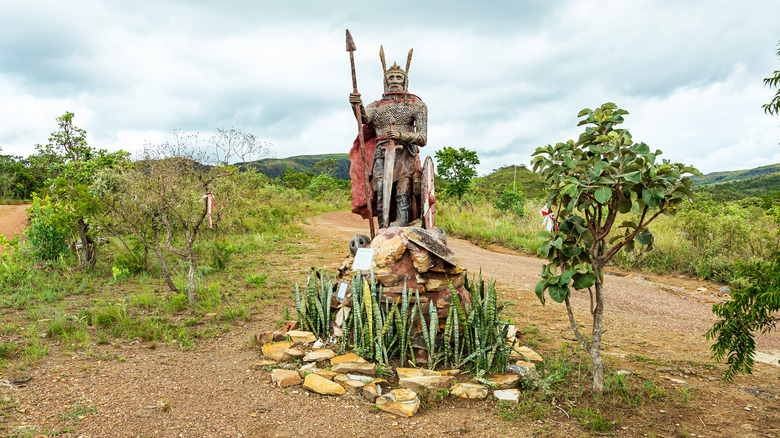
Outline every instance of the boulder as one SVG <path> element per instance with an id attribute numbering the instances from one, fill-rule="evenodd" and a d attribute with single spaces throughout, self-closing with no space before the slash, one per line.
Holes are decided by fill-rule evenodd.
<path id="1" fill-rule="evenodd" d="M 307 354 L 303 357 L 303 361 L 308 362 L 312 362 L 316 361 L 317 362 L 327 360 L 332 358 L 337 355 L 332 350 L 323 348 L 323 349 L 313 351 Z"/>
<path id="2" fill-rule="evenodd" d="M 348 362 L 365 363 L 369 363 L 365 359 L 352 352 L 331 358 L 330 361 L 331 365 Z"/>
<path id="3" fill-rule="evenodd" d="M 340 374 L 329 370 L 316 368 L 313 368 L 311 371 L 312 374 L 316 374 L 320 376 L 329 380 L 334 380 L 335 377 Z"/>
<path id="4" fill-rule="evenodd" d="M 347 380 L 341 384 L 345 388 L 348 394 L 355 395 L 361 394 L 362 389 L 365 385 L 365 383 L 357 380 Z"/>
<path id="5" fill-rule="evenodd" d="M 362 394 L 363 398 L 372 403 L 375 403 L 379 395 L 381 395 L 381 387 L 373 383 L 365 385 L 362 389 Z"/>
<path id="6" fill-rule="evenodd" d="M 399 386 L 417 392 L 423 392 L 426 390 L 434 393 L 443 389 L 449 389 L 452 385 L 455 379 L 453 376 L 419 376 L 415 377 L 403 378 L 399 379 Z"/>
<path id="7" fill-rule="evenodd" d="M 261 360 L 261 361 L 254 363 L 251 368 L 252 370 L 257 371 L 261 370 L 266 367 L 274 366 L 278 364 L 278 362 L 273 360 Z"/>
<path id="8" fill-rule="evenodd" d="M 415 392 L 410 390 L 401 388 L 393 390 L 391 392 L 376 399 L 376 407 L 381 410 L 397 415 L 407 417 L 413 416 L 417 411 L 420 405 L 420 401 Z"/>
<path id="9" fill-rule="evenodd" d="M 308 331 L 291 330 L 286 333 L 294 343 L 314 343 L 317 339 L 313 333 Z"/>
<path id="10" fill-rule="evenodd" d="M 332 364 L 331 370 L 337 373 L 347 374 L 348 373 L 355 373 L 373 376 L 376 374 L 376 364 L 371 363 L 357 362 L 341 362 L 343 363 Z"/>
<path id="11" fill-rule="evenodd" d="M 324 395 L 342 395 L 346 393 L 346 390 L 339 384 L 325 378 L 317 374 L 311 373 L 313 374 L 307 374 L 303 383 L 303 387 L 313 392 Z"/>
<path id="12" fill-rule="evenodd" d="M 293 342 L 289 341 L 282 341 L 278 342 L 272 343 L 267 343 L 263 345 L 262 350 L 263 356 L 267 359 L 274 360 L 280 362 L 284 360 L 284 355 L 285 351 L 289 349 L 293 346 Z"/>
<path id="13" fill-rule="evenodd" d="M 487 378 L 488 381 L 494 384 L 496 389 L 505 389 L 516 388 L 518 387 L 522 377 L 517 374 L 500 374 L 502 375 L 497 375 Z"/>
<path id="14" fill-rule="evenodd" d="M 538 363 L 543 362 L 543 358 L 538 354 L 529 348 L 524 346 L 522 347 L 515 347 L 512 352 L 512 355 L 510 356 L 510 360 L 517 360 L 519 359 L 531 362 Z"/>
<path id="15" fill-rule="evenodd" d="M 519 403 L 520 393 L 518 389 L 504 389 L 502 390 L 495 390 L 494 395 L 499 401 L 503 401 L 515 403 Z"/>
<path id="16" fill-rule="evenodd" d="M 458 383 L 453 386 L 450 393 L 454 396 L 469 399 L 483 399 L 487 396 L 488 392 L 488 388 L 480 384 L 468 383 Z"/>
<path id="17" fill-rule="evenodd" d="M 405 368 L 399 367 L 395 369 L 399 379 L 405 378 L 425 376 L 440 376 L 443 374 L 437 371 L 425 369 L 411 368 Z"/>
<path id="18" fill-rule="evenodd" d="M 294 358 L 299 360 L 303 358 L 306 354 L 303 350 L 297 347 L 293 347 L 284 351 L 283 357 L 283 361 L 288 362 L 292 361 Z"/>
<path id="19" fill-rule="evenodd" d="M 267 331 L 255 335 L 254 340 L 255 344 L 261 346 L 264 344 L 272 342 L 274 341 L 273 331 Z"/>
<path id="20" fill-rule="evenodd" d="M 271 377 L 273 382 L 279 387 L 283 387 L 297 385 L 301 383 L 301 378 L 297 372 L 292 370 L 274 369 L 271 373 Z"/>

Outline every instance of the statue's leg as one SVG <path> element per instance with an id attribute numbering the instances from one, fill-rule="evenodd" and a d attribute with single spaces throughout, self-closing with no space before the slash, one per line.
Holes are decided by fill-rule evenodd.
<path id="1" fill-rule="evenodd" d="M 411 200 L 412 186 L 412 180 L 411 175 L 407 177 L 399 178 L 397 185 L 396 203 L 397 207 L 396 221 L 392 223 L 395 226 L 408 226 L 411 213 L 411 208 L 412 204 Z"/>

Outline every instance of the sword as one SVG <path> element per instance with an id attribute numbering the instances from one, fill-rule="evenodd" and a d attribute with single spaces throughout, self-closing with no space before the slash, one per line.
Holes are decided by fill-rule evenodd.
<path id="1" fill-rule="evenodd" d="M 373 212 L 371 196 L 371 192 L 369 188 L 369 181 L 368 164 L 365 151 L 362 117 L 359 105 L 355 105 L 355 112 L 356 118 L 358 125 L 358 136 L 361 155 L 364 179 L 364 185 L 368 215 L 369 216 L 370 232 L 371 240 L 375 235 L 375 231 L 373 217 Z M 346 33 L 346 49 L 349 53 L 350 57 L 353 88 L 353 93 L 358 93 L 355 67 L 354 55 L 353 53 L 356 49 L 353 39 L 349 30 L 347 28 Z"/>
<path id="2" fill-rule="evenodd" d="M 383 221 L 385 227 L 389 227 L 389 219 L 392 190 L 394 171 L 394 165 L 397 151 L 401 146 L 395 144 L 394 140 L 389 137 L 387 143 L 384 147 L 385 151 L 383 185 Z M 392 130 L 395 119 L 391 117 L 390 122 L 390 130 Z"/>

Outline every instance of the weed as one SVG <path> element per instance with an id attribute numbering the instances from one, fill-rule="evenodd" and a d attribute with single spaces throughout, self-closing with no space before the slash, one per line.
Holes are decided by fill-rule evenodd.
<path id="1" fill-rule="evenodd" d="M 571 415 L 579 420 L 580 424 L 592 433 L 604 433 L 611 432 L 614 426 L 619 425 L 619 421 L 615 423 L 604 418 L 598 410 L 588 407 L 584 407 L 582 408 L 575 408 L 571 410 Z"/>
<path id="2" fill-rule="evenodd" d="M 100 412 L 93 408 L 89 408 L 79 404 L 73 406 L 68 410 L 60 414 L 59 417 L 61 421 L 72 422 L 84 419 L 85 416 L 90 413 L 95 413 Z"/>

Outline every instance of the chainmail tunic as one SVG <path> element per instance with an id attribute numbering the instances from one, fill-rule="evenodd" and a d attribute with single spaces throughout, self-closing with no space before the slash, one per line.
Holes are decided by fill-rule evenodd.
<path id="1" fill-rule="evenodd" d="M 396 140 L 396 144 L 404 146 L 397 151 L 393 181 L 398 182 L 397 193 L 407 192 L 411 185 L 411 180 L 414 170 L 415 158 L 419 146 L 425 146 L 427 139 L 427 107 L 423 101 L 413 94 L 405 93 L 385 93 L 381 100 L 369 104 L 365 109 L 365 122 L 373 125 L 377 138 L 377 148 L 373 163 L 372 176 L 374 180 L 384 174 L 384 145 L 388 142 L 387 133 L 391 128 L 404 133 L 404 142 Z"/>

